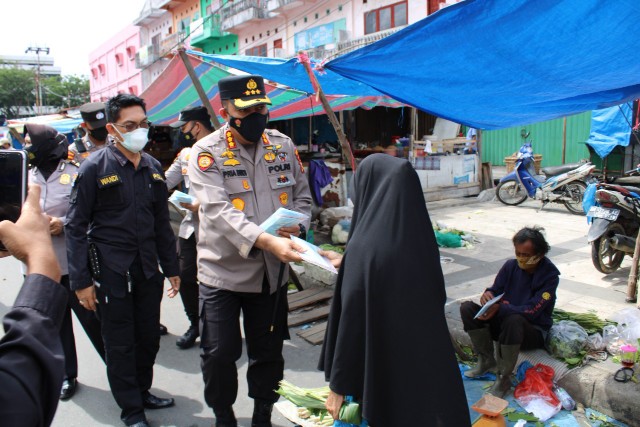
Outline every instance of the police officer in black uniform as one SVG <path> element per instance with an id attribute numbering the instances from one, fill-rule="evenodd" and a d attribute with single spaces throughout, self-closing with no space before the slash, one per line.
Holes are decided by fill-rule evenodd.
<path id="1" fill-rule="evenodd" d="M 180 282 L 175 238 L 170 225 L 167 201 L 168 192 L 160 163 L 142 150 L 147 143 L 149 126 L 144 101 L 134 95 L 120 94 L 107 101 L 108 130 L 116 143 L 93 154 L 81 166 L 71 194 L 69 210 L 65 227 L 67 242 L 71 288 L 75 290 L 81 305 L 90 310 L 98 310 L 102 323 L 102 331 L 107 359 L 107 375 L 115 400 L 122 409 L 121 418 L 126 425 L 139 427 L 148 426 L 143 409 L 157 409 L 172 406 L 175 400 L 159 398 L 149 393 L 153 376 L 153 367 L 159 346 L 159 320 L 164 276 L 168 277 L 171 285 L 167 296 L 172 297 L 178 293 Z M 162 268 L 162 273 L 158 269 L 158 262 Z"/>
<path id="2" fill-rule="evenodd" d="M 106 127 L 107 122 L 105 104 L 101 102 L 94 102 L 82 105 L 79 109 L 83 122 L 79 125 L 86 133 L 81 139 L 77 139 L 69 146 L 70 158 L 81 163 L 92 153 L 105 147 L 110 144 Z"/>

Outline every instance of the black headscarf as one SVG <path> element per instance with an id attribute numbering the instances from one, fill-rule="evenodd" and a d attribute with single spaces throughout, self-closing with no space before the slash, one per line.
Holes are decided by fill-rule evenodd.
<path id="1" fill-rule="evenodd" d="M 444 306 L 446 295 L 438 248 L 417 174 L 409 162 L 383 154 L 374 154 L 364 159 L 355 175 L 355 200 L 349 240 L 339 273 L 319 366 L 334 392 L 344 395 L 353 395 L 362 402 L 364 418 L 374 427 L 421 425 L 454 427 L 470 425 L 469 411 L 460 373 L 445 318 Z"/>
<path id="2" fill-rule="evenodd" d="M 43 175 L 46 181 L 57 167 L 61 160 L 66 159 L 68 155 L 68 143 L 66 137 L 62 134 L 58 133 L 54 128 L 46 125 L 34 124 L 28 124 L 24 126 L 31 139 L 31 146 L 26 148 L 30 164 L 38 169 Z"/>

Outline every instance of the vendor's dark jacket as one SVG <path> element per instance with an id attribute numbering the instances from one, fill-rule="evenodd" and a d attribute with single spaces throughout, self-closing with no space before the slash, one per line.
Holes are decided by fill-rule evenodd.
<path id="1" fill-rule="evenodd" d="M 545 331 L 549 330 L 553 323 L 552 315 L 556 299 L 556 293 L 559 282 L 559 271 L 556 267 L 548 258 L 544 257 L 532 274 L 521 269 L 515 259 L 507 261 L 500 270 L 495 279 L 493 286 L 487 289 L 497 296 L 504 293 L 499 310 L 496 316 L 500 319 L 513 314 L 519 314 L 523 316 L 534 325 Z"/>

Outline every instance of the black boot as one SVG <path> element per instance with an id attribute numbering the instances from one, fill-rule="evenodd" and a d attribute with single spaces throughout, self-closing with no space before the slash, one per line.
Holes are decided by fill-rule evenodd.
<path id="1" fill-rule="evenodd" d="M 186 349 L 191 348 L 194 344 L 199 335 L 198 325 L 196 321 L 196 323 L 192 323 L 188 330 L 186 331 L 184 335 L 179 338 L 176 342 L 177 347 L 181 349 Z"/>
<path id="2" fill-rule="evenodd" d="M 216 420 L 215 427 L 236 427 L 238 426 L 232 406 L 227 408 L 214 409 L 214 412 Z"/>
<path id="3" fill-rule="evenodd" d="M 254 409 L 251 426 L 254 427 L 272 427 L 271 420 L 271 416 L 273 408 L 273 402 L 263 400 L 255 399 L 254 402 Z"/>

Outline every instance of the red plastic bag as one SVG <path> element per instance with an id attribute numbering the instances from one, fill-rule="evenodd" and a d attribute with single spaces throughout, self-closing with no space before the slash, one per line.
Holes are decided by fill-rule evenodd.
<path id="1" fill-rule="evenodd" d="M 553 368 L 543 364 L 538 364 L 526 371 L 524 380 L 517 385 L 514 391 L 514 397 L 520 402 L 526 402 L 535 398 L 541 398 L 548 402 L 551 406 L 559 406 L 560 402 L 553 391 L 553 380 L 554 372 Z"/>

